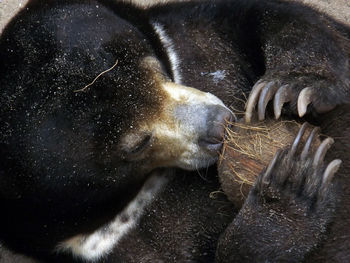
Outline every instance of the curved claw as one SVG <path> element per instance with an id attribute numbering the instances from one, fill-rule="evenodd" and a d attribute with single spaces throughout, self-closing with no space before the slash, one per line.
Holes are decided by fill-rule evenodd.
<path id="1" fill-rule="evenodd" d="M 327 184 L 331 181 L 335 174 L 338 170 L 339 169 L 342 162 L 340 159 L 336 159 L 329 163 L 329 164 L 323 174 L 322 180 L 322 184 Z"/>
<path id="2" fill-rule="evenodd" d="M 297 148 L 306 129 L 307 123 L 305 122 L 301 127 L 296 137 L 293 142 L 290 152 L 290 156 L 294 156 L 297 150 Z"/>
<path id="3" fill-rule="evenodd" d="M 269 164 L 264 174 L 263 181 L 264 184 L 268 184 L 270 181 L 271 173 L 275 165 L 281 154 L 282 150 L 280 148 L 275 154 L 273 159 Z"/>
<path id="4" fill-rule="evenodd" d="M 246 104 L 245 120 L 247 123 L 251 122 L 252 117 L 254 108 L 255 108 L 257 101 L 261 91 L 266 84 L 266 82 L 259 80 L 253 87 Z"/>
<path id="5" fill-rule="evenodd" d="M 306 159 L 309 152 L 310 147 L 314 138 L 316 133 L 318 133 L 320 129 L 318 128 L 320 127 L 317 127 L 312 130 L 312 131 L 309 135 L 307 140 L 302 151 L 300 159 L 303 160 L 305 160 Z"/>
<path id="6" fill-rule="evenodd" d="M 289 85 L 284 85 L 280 87 L 276 93 L 274 98 L 274 102 L 273 105 L 275 118 L 277 119 L 280 117 L 283 105 L 284 105 L 284 103 L 291 101 L 292 98 L 291 93 L 289 87 Z"/>
<path id="7" fill-rule="evenodd" d="M 258 105 L 258 117 L 260 121 L 264 120 L 265 118 L 265 112 L 267 104 L 273 96 L 277 89 L 276 82 L 274 81 L 270 81 L 272 82 L 267 83 L 265 87 L 262 89 L 259 100 Z"/>
<path id="8" fill-rule="evenodd" d="M 306 88 L 304 88 L 300 93 L 298 97 L 297 106 L 299 117 L 303 117 L 306 113 L 307 109 L 307 106 L 312 102 L 313 90 L 312 88 L 308 87 Z"/>
<path id="9" fill-rule="evenodd" d="M 326 153 L 327 153 L 328 150 L 334 142 L 335 141 L 331 138 L 328 138 L 324 140 L 318 148 L 315 154 L 313 162 L 313 166 L 314 168 L 318 168 L 321 164 L 322 163 Z"/>

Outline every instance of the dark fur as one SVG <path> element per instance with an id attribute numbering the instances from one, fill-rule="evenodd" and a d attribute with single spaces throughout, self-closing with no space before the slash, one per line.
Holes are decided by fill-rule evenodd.
<path id="1" fill-rule="evenodd" d="M 22 20 L 14 19 L 1 37 L 1 60 L 6 62 L 1 64 L 1 151 L 1 205 L 7 216 L 2 217 L 0 225 L 1 237 L 8 246 L 33 255 L 52 250 L 59 240 L 78 233 L 91 231 L 114 216 L 137 192 L 146 178 L 141 168 L 142 164 L 124 162 L 122 149 L 114 149 L 120 137 L 131 125 L 137 126 L 142 111 L 157 112 L 159 96 L 140 90 L 140 86 L 149 86 L 152 81 L 146 72 L 139 71 L 139 59 L 144 56 L 154 54 L 151 46 L 144 42 L 145 38 L 136 28 L 115 16 L 113 12 L 101 6 L 101 10 L 94 10 L 98 2 L 93 2 L 73 8 L 48 1 L 45 5 L 41 1 L 29 5 L 29 10 L 21 13 Z M 124 66 L 103 78 L 89 91 L 93 93 L 87 96 L 82 92 L 72 92 L 84 87 L 96 76 L 96 72 L 101 72 L 115 63 L 117 58 L 123 60 Z M 115 88 L 127 84 L 129 89 L 121 89 L 113 96 Z M 106 27 L 116 33 L 112 36 L 107 34 Z M 42 11 L 35 12 L 38 4 Z M 102 174 L 99 178 L 95 178 L 96 173 Z M 100 14 L 100 20 L 95 17 Z M 57 40 L 63 40 L 61 45 Z M 94 35 L 97 30 L 100 34 Z"/>
<path id="2" fill-rule="evenodd" d="M 0 239 L 8 248 L 51 262 L 67 262 L 73 259 L 69 256 L 63 259 L 51 251 L 58 242 L 75 234 L 92 231 L 109 220 L 125 206 L 141 187 L 149 171 L 139 162 L 130 163 L 122 158 L 125 153 L 114 147 L 130 126 L 137 126 L 140 119 L 157 113 L 162 96 L 144 88 L 152 86 L 155 80 L 139 67 L 139 59 L 148 55 L 157 56 L 169 78 L 174 77 L 165 51 L 148 21 L 160 22 L 174 42 L 174 47 L 181 60 L 180 72 L 183 77 L 183 84 L 213 93 L 235 109 L 243 110 L 242 99 L 249 94 L 251 88 L 258 79 L 276 80 L 293 86 L 295 98 L 302 88 L 310 85 L 318 91 L 313 107 L 334 106 L 350 101 L 349 68 L 349 29 L 310 9 L 297 4 L 277 1 L 220 1 L 213 3 L 182 3 L 165 5 L 143 11 L 126 4 L 112 4 L 108 1 L 76 1 L 33 1 L 5 28 L 0 41 L 1 102 L 0 155 L 2 162 L 0 170 L 1 207 L 4 212 L 0 220 Z M 210 183 L 199 178 L 181 177 L 182 170 L 154 203 L 138 227 L 122 240 L 110 258 L 103 259 L 102 262 L 152 262 L 163 260 L 167 262 L 206 262 L 214 259 L 217 238 L 231 220 L 233 210 L 225 216 L 219 217 L 221 204 L 209 199 L 209 193 L 219 188 L 216 178 L 209 178 Z M 85 86 L 99 73 L 114 64 L 117 59 L 125 62 L 118 72 L 112 71 L 89 89 L 91 96 L 72 92 Z M 223 80 L 215 81 L 211 74 L 219 70 L 226 72 Z M 124 93 L 114 94 L 115 85 L 129 87 Z M 288 113 L 295 113 L 295 100 L 286 109 Z M 318 116 L 310 106 L 314 121 Z M 115 34 L 108 34 L 106 28 L 112 28 Z M 254 238 L 244 241 L 254 242 Z M 335 249 L 330 241 L 330 249 Z"/>
<path id="3" fill-rule="evenodd" d="M 242 98 L 242 93 L 248 95 L 253 84 L 259 79 L 279 81 L 280 85 L 289 84 L 295 89 L 295 97 L 302 88 L 309 86 L 316 88 L 318 92 L 317 103 L 322 104 L 338 105 L 349 101 L 349 70 L 348 61 L 350 53 L 349 36 L 349 28 L 340 25 L 324 15 L 298 4 L 281 1 L 250 1 L 219 1 L 209 4 L 195 5 L 188 3 L 156 8 L 151 11 L 152 16 L 156 16 L 156 20 L 164 24 L 169 35 L 173 38 L 182 62 L 181 71 L 184 77 L 184 84 L 193 87 L 211 92 L 223 99 L 226 104 L 242 111 L 243 107 L 236 98 Z M 227 77 L 217 84 L 208 73 L 224 69 L 227 73 Z M 289 105 L 295 111 L 295 100 Z"/>
<path id="4" fill-rule="evenodd" d="M 288 156 L 288 151 L 284 151 L 278 159 L 267 184 L 262 172 L 239 213 L 220 239 L 217 258 L 219 262 L 346 262 L 350 259 L 349 234 L 349 226 L 350 200 L 348 186 L 350 182 L 348 174 L 350 162 L 347 154 L 350 148 L 348 143 L 349 131 L 348 123 L 350 116 L 349 106 L 343 106 L 326 115 L 322 132 L 336 139 L 334 144 L 328 152 L 324 163 L 315 170 L 312 166 L 313 153 L 311 151 L 308 159 L 302 161 L 299 154 L 292 157 Z M 321 184 L 323 173 L 328 163 L 337 158 L 343 160 L 342 165 L 331 184 Z"/>

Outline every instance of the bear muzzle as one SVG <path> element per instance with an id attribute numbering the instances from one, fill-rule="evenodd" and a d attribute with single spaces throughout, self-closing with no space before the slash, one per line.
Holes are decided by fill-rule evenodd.
<path id="1" fill-rule="evenodd" d="M 220 150 L 222 146 L 223 141 L 225 134 L 227 124 L 234 121 L 235 117 L 232 112 L 225 107 L 218 105 L 208 106 L 209 108 L 206 118 L 205 122 L 206 122 L 205 126 L 206 128 L 201 131 L 199 131 L 200 135 L 199 136 L 198 143 L 201 147 L 205 148 L 210 151 L 214 151 L 216 152 Z"/>

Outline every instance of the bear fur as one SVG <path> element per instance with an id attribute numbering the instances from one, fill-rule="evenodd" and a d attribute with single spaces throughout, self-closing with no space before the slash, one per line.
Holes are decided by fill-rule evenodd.
<path id="1" fill-rule="evenodd" d="M 224 121 L 234 118 L 223 104 L 243 113 L 245 99 L 254 87 L 268 91 L 271 96 L 283 88 L 287 95 L 275 110 L 276 117 L 282 113 L 294 119 L 296 114 L 304 115 L 314 122 L 321 121 L 320 114 L 350 101 L 349 28 L 316 11 L 298 4 L 279 1 L 228 1 L 177 3 L 162 5 L 143 10 L 126 3 L 100 0 L 49 1 L 33 0 L 8 25 L 1 36 L 0 45 L 1 129 L 0 145 L 1 207 L 5 213 L 0 219 L 0 240 L 9 249 L 38 259 L 44 262 L 78 262 L 87 260 L 105 262 L 203 262 L 214 261 L 218 238 L 237 212 L 221 195 L 222 200 L 211 199 L 207 196 L 220 188 L 215 169 L 209 169 L 203 179 L 195 172 L 188 175 L 181 169 L 194 170 L 208 167 L 217 160 L 217 152 L 220 148 Z M 265 115 L 265 106 L 259 105 L 259 115 Z"/>

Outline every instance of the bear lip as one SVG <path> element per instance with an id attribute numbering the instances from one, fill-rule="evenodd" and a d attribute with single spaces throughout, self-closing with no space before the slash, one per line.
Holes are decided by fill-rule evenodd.
<path id="1" fill-rule="evenodd" d="M 206 139 L 202 139 L 198 142 L 199 146 L 208 149 L 210 151 L 218 151 L 222 148 L 223 142 L 223 138 L 220 140 L 218 140 L 218 138 L 208 138 Z"/>

